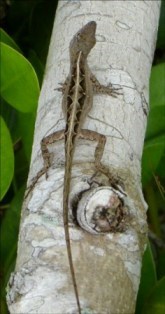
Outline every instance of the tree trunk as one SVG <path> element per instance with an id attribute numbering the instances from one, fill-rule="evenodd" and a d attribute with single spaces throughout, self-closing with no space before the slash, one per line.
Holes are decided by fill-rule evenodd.
<path id="1" fill-rule="evenodd" d="M 65 121 L 62 110 L 62 94 L 57 90 L 59 82 L 64 82 L 69 72 L 69 43 L 75 33 L 89 21 L 97 21 L 96 38 L 96 44 L 89 55 L 88 62 L 90 69 L 100 82 L 105 85 L 112 84 L 116 87 L 121 87 L 121 94 L 114 98 L 107 95 L 95 95 L 93 106 L 82 127 L 105 135 L 107 139 L 101 163 L 108 168 L 111 175 L 117 182 L 115 186 L 109 183 L 109 178 L 106 174 L 96 173 L 94 162 L 94 156 L 96 144 L 87 140 L 77 140 L 72 170 L 72 176 L 70 198 L 69 226 L 73 259 L 80 302 L 82 310 L 97 313 L 125 314 L 134 313 L 140 278 L 142 256 L 146 246 L 147 231 L 146 212 L 147 207 L 142 194 L 141 185 L 141 158 L 149 108 L 148 99 L 149 78 L 154 52 L 159 17 L 160 1 L 59 1 L 51 40 L 44 81 L 40 97 L 36 124 L 31 166 L 28 183 L 28 187 L 32 179 L 43 166 L 40 145 L 42 138 L 54 132 L 65 128 Z M 10 313 L 49 313 L 58 314 L 78 312 L 68 261 L 64 233 L 62 211 L 64 164 L 64 142 L 62 139 L 49 147 L 51 154 L 51 166 L 48 171 L 47 181 L 44 175 L 40 178 L 24 203 L 20 229 L 17 260 L 15 271 L 11 276 L 7 299 Z M 108 227 L 105 223 L 103 214 L 111 208 Z"/>

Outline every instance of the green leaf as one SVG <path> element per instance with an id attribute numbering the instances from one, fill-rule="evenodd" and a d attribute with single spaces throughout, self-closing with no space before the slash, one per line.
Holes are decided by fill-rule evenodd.
<path id="1" fill-rule="evenodd" d="M 18 128 L 18 111 L 11 106 L 1 97 L 1 114 L 7 125 L 9 129 L 11 136 L 13 144 L 14 145 L 21 137 L 20 130 Z"/>
<path id="2" fill-rule="evenodd" d="M 146 301 L 142 311 L 142 314 L 164 314 L 165 312 L 165 277 L 164 277 L 159 281 L 158 281 L 156 285 L 153 289 Z"/>
<path id="3" fill-rule="evenodd" d="M 161 178 L 165 178 L 165 173 L 164 169 L 165 161 L 165 150 L 164 153 L 160 161 L 159 165 L 157 169 L 157 173 L 156 174 Z"/>
<path id="4" fill-rule="evenodd" d="M 5 269 L 7 269 L 11 261 L 13 261 L 13 258 L 11 258 L 11 253 L 16 251 L 15 248 L 16 248 L 18 236 L 19 228 L 20 215 L 23 197 L 24 192 L 25 188 L 23 186 L 15 195 L 15 196 L 12 201 L 9 208 L 7 209 L 4 217 L 3 218 L 1 226 L 1 250 L 2 254 L 1 258 L 2 264 Z"/>
<path id="5" fill-rule="evenodd" d="M 136 314 L 141 313 L 141 310 L 147 296 L 148 296 L 151 291 L 151 290 L 156 283 L 156 272 L 155 265 L 149 241 L 148 240 L 148 245 L 146 250 L 143 256 L 143 261 L 142 265 L 141 278 L 138 295 L 137 299 L 136 310 Z"/>
<path id="6" fill-rule="evenodd" d="M 146 141 L 144 147 L 142 159 L 142 178 L 143 186 L 145 186 L 150 180 L 153 175 L 153 174 L 158 166 L 160 161 L 163 156 L 163 155 L 165 148 L 165 135 L 161 135 L 163 136 L 156 137 L 153 139 Z"/>
<path id="7" fill-rule="evenodd" d="M 153 66 L 150 79 L 150 99 L 151 107 L 164 105 L 165 103 L 165 93 L 164 89 L 165 83 L 165 74 L 164 76 L 165 70 L 165 63 L 161 63 L 161 64 L 154 66 Z"/>
<path id="8" fill-rule="evenodd" d="M 13 147 L 9 131 L 2 117 L 0 115 L 1 140 L 0 143 L 1 160 L 0 167 L 1 180 L 0 191 L 0 199 L 1 201 L 3 197 L 7 191 L 11 183 L 13 177 L 14 171 L 14 158 Z"/>
<path id="9" fill-rule="evenodd" d="M 17 244 L 19 229 L 20 215 L 23 197 L 24 192 L 25 188 L 23 186 L 16 194 L 10 205 L 10 206 L 6 211 L 2 221 L 1 228 L 1 265 L 2 269 L 1 270 L 4 275 L 2 278 L 2 295 L 5 296 L 5 288 L 11 272 L 13 269 L 15 262 L 17 248 Z"/>
<path id="10" fill-rule="evenodd" d="M 17 191 L 27 180 L 29 165 L 27 158 L 25 154 L 24 145 L 23 145 L 21 149 L 19 149 L 15 155 L 15 172 L 13 186 L 16 191 L 17 193 Z"/>
<path id="11" fill-rule="evenodd" d="M 24 113 L 19 113 L 18 118 L 18 124 L 20 132 L 22 136 L 22 140 L 25 153 L 26 156 L 30 163 L 30 161 L 31 154 L 33 139 L 34 129 L 35 121 L 36 117 L 34 113 L 22 114 Z"/>
<path id="12" fill-rule="evenodd" d="M 153 106 L 153 108 L 151 108 L 149 115 L 147 128 L 146 137 L 147 140 L 154 137 L 164 133 L 165 131 L 165 102 L 164 104 L 157 106 Z"/>
<path id="13" fill-rule="evenodd" d="M 145 199 L 148 205 L 149 213 L 149 220 L 151 225 L 152 230 L 157 237 L 161 237 L 161 232 L 160 219 L 158 209 L 158 203 L 157 203 L 155 187 L 152 180 L 145 186 L 144 192 L 145 196 Z M 156 176 L 154 176 L 154 179 L 157 180 Z M 157 188 L 158 190 L 158 185 Z"/>
<path id="14" fill-rule="evenodd" d="M 0 41 L 4 43 L 18 51 L 21 52 L 20 48 L 19 48 L 13 39 L 1 28 L 0 29 Z"/>
<path id="15" fill-rule="evenodd" d="M 29 62 L 18 52 L 5 44 L 1 43 L 0 45 L 1 49 L 1 94 L 4 99 L 12 106 L 18 110 L 22 112 L 30 112 L 36 110 L 37 104 L 39 93 L 39 85 L 37 77 L 35 72 L 33 68 Z"/>
<path id="16" fill-rule="evenodd" d="M 41 86 L 44 73 L 44 65 L 42 64 L 34 50 L 30 50 L 29 52 L 28 59 L 31 63 L 35 70 L 37 74 L 37 75 L 40 85 Z"/>
<path id="17" fill-rule="evenodd" d="M 165 88 L 164 90 L 165 82 L 165 74 L 164 76 L 165 70 L 165 63 L 163 63 L 153 67 L 152 69 L 150 81 L 150 110 L 148 122 L 146 135 L 146 139 L 157 136 L 165 132 L 165 127 L 164 129 L 165 124 Z"/>
<path id="18" fill-rule="evenodd" d="M 4 314 L 8 314 L 9 313 L 7 308 L 6 299 L 4 298 L 0 300 L 0 305 L 1 313 Z"/>
<path id="19" fill-rule="evenodd" d="M 157 48 L 161 49 L 163 53 L 162 56 L 163 57 L 164 52 L 163 52 L 165 48 L 165 30 L 164 32 L 165 28 L 165 1 L 162 0 L 161 2 L 161 6 L 159 22 L 159 26 L 157 40 Z"/>
<path id="20" fill-rule="evenodd" d="M 165 266 L 164 268 L 165 264 L 165 249 L 162 249 L 162 252 L 161 250 L 158 256 L 157 265 L 158 278 L 160 278 L 164 276 L 165 276 Z"/>

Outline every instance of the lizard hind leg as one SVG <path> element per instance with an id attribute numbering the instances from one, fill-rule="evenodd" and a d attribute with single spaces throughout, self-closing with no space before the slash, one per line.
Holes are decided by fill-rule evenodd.
<path id="1" fill-rule="evenodd" d="M 106 144 L 106 139 L 105 135 L 98 133 L 94 131 L 82 129 L 80 135 L 79 133 L 79 138 L 89 140 L 98 142 L 97 143 L 97 145 L 95 149 L 95 155 L 94 153 L 95 163 L 95 167 L 98 173 L 99 172 L 100 172 L 104 174 L 108 177 L 109 181 L 113 186 L 116 182 L 115 177 L 114 179 L 112 175 L 110 172 L 108 167 L 102 164 L 101 160 L 104 152 L 105 142 Z"/>

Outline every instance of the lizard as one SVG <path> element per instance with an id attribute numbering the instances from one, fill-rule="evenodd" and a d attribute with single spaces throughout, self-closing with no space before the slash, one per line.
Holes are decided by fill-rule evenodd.
<path id="1" fill-rule="evenodd" d="M 72 166 L 76 140 L 80 138 L 99 142 L 98 143 L 95 150 L 95 165 L 96 169 L 107 174 L 108 171 L 106 167 L 101 164 L 101 160 L 104 150 L 106 140 L 105 136 L 94 131 L 81 129 L 84 121 L 93 104 L 93 94 L 97 92 L 100 93 L 104 93 L 116 97 L 120 88 L 113 88 L 111 85 L 107 86 L 101 85 L 91 72 L 87 63 L 87 57 L 96 42 L 95 34 L 96 32 L 96 21 L 90 21 L 77 32 L 73 37 L 70 43 L 69 49 L 70 55 L 70 71 L 66 80 L 58 90 L 63 93 L 62 106 L 63 111 L 66 122 L 66 126 L 64 130 L 57 131 L 47 136 L 41 140 L 41 151 L 44 162 L 44 166 L 38 173 L 34 179 L 25 198 L 26 198 L 40 177 L 45 173 L 47 179 L 47 171 L 50 166 L 50 155 L 47 146 L 64 138 L 65 146 L 65 167 L 63 191 L 63 218 L 65 237 L 68 257 L 72 280 L 79 314 L 81 314 L 81 309 L 78 290 L 74 268 L 71 247 L 69 232 L 68 206 L 69 200 Z"/>

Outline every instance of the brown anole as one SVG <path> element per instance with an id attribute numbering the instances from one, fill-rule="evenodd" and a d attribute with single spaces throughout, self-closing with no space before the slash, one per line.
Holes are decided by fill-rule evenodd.
<path id="1" fill-rule="evenodd" d="M 69 233 L 68 218 L 68 207 L 70 188 L 72 164 L 75 147 L 76 139 L 81 138 L 98 142 L 95 152 L 95 166 L 97 170 L 106 173 L 108 176 L 109 172 L 106 167 L 101 164 L 101 160 L 104 150 L 106 140 L 105 136 L 94 131 L 82 129 L 82 125 L 93 104 L 93 95 L 95 92 L 100 93 L 105 93 L 114 97 L 118 94 L 118 89 L 115 89 L 110 86 L 104 86 L 99 83 L 89 70 L 87 62 L 87 57 L 90 51 L 96 43 L 95 35 L 96 29 L 96 21 L 91 21 L 79 30 L 74 36 L 70 43 L 69 52 L 70 50 L 70 72 L 65 82 L 59 90 L 63 92 L 62 106 L 66 122 L 65 130 L 58 131 L 42 139 L 41 144 L 41 149 L 44 162 L 44 167 L 33 180 L 26 197 L 32 189 L 41 175 L 45 173 L 47 177 L 47 171 L 50 166 L 50 155 L 47 146 L 64 138 L 65 144 L 65 168 L 63 194 L 63 218 L 67 251 L 73 284 L 79 313 L 80 314 L 81 310 L 77 284 L 75 274 L 71 250 L 71 245 Z"/>

